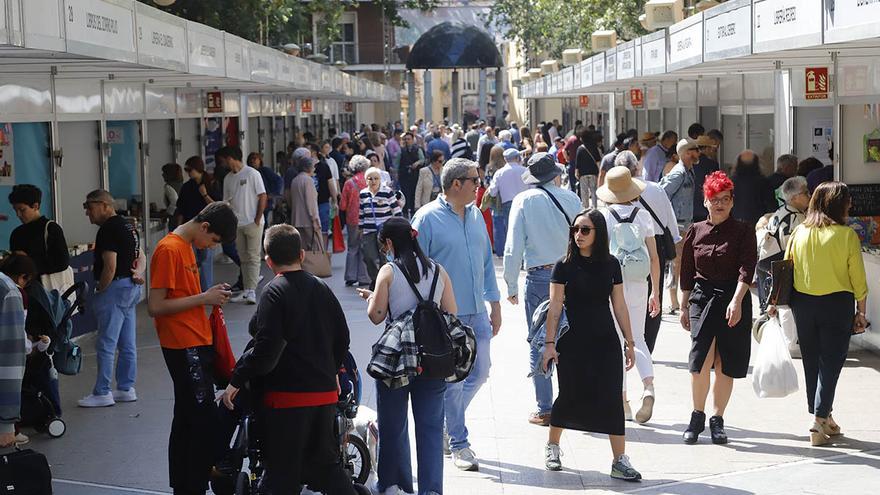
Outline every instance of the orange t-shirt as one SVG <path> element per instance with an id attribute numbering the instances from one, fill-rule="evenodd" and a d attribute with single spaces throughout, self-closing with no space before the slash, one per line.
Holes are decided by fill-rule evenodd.
<path id="1" fill-rule="evenodd" d="M 199 274 L 194 252 L 190 243 L 174 233 L 169 233 L 158 243 L 152 257 L 150 269 L 151 279 L 150 289 L 167 289 L 167 298 L 172 299 L 201 294 Z M 161 347 L 171 349 L 180 349 L 198 346 L 212 345 L 212 332 L 204 307 L 197 306 L 178 313 L 155 317 L 155 323 Z"/>

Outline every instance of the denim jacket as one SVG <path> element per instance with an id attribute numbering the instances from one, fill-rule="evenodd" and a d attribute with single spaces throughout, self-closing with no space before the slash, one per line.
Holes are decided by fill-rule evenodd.
<path id="1" fill-rule="evenodd" d="M 668 174 L 661 179 L 660 185 L 664 190 L 669 198 L 673 208 L 677 221 L 680 226 L 687 227 L 693 223 L 693 207 L 695 182 L 693 169 L 687 169 L 683 163 L 679 161 Z"/>

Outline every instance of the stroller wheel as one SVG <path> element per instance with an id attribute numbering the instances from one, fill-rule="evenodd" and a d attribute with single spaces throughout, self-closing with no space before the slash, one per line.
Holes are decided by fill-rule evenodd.
<path id="1" fill-rule="evenodd" d="M 344 465 L 350 470 L 353 482 L 361 485 L 367 482 L 372 466 L 369 450 L 365 442 L 359 437 L 355 435 L 350 435 L 344 449 L 344 453 L 346 457 Z"/>
<path id="2" fill-rule="evenodd" d="M 244 472 L 239 472 L 236 479 L 234 495 L 250 495 L 251 491 L 250 478 L 248 474 Z"/>
<path id="3" fill-rule="evenodd" d="M 47 427 L 47 431 L 51 438 L 58 438 L 64 435 L 66 431 L 66 424 L 62 419 L 58 418 L 54 418 L 48 423 Z"/>
<path id="4" fill-rule="evenodd" d="M 363 485 L 359 484 L 355 484 L 353 485 L 355 492 L 359 495 L 371 495 L 371 491 L 366 487 Z"/>

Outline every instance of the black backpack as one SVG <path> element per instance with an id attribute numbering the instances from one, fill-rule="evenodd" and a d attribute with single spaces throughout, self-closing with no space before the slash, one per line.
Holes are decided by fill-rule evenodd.
<path id="1" fill-rule="evenodd" d="M 415 341 L 418 348 L 418 359 L 421 377 L 432 379 L 444 379 L 455 375 L 455 353 L 449 329 L 445 318 L 438 305 L 434 302 L 434 298 L 440 270 L 439 264 L 434 263 L 434 275 L 429 294 L 427 299 L 422 297 L 404 265 L 397 260 L 397 265 L 419 301 L 413 312 L 412 318 L 415 334 Z"/>

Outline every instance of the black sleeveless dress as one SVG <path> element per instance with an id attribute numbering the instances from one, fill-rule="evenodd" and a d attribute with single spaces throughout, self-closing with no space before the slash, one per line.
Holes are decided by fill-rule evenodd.
<path id="1" fill-rule="evenodd" d="M 559 393 L 553 405 L 550 424 L 561 428 L 617 435 L 625 435 L 622 395 L 623 365 L 622 346 L 616 330 L 610 307 L 610 296 L 613 286 L 622 283 L 621 267 L 614 257 L 604 260 L 579 257 L 570 262 L 559 261 L 552 272 L 551 283 L 565 284 L 565 307 L 570 329 L 557 344 Z"/>

